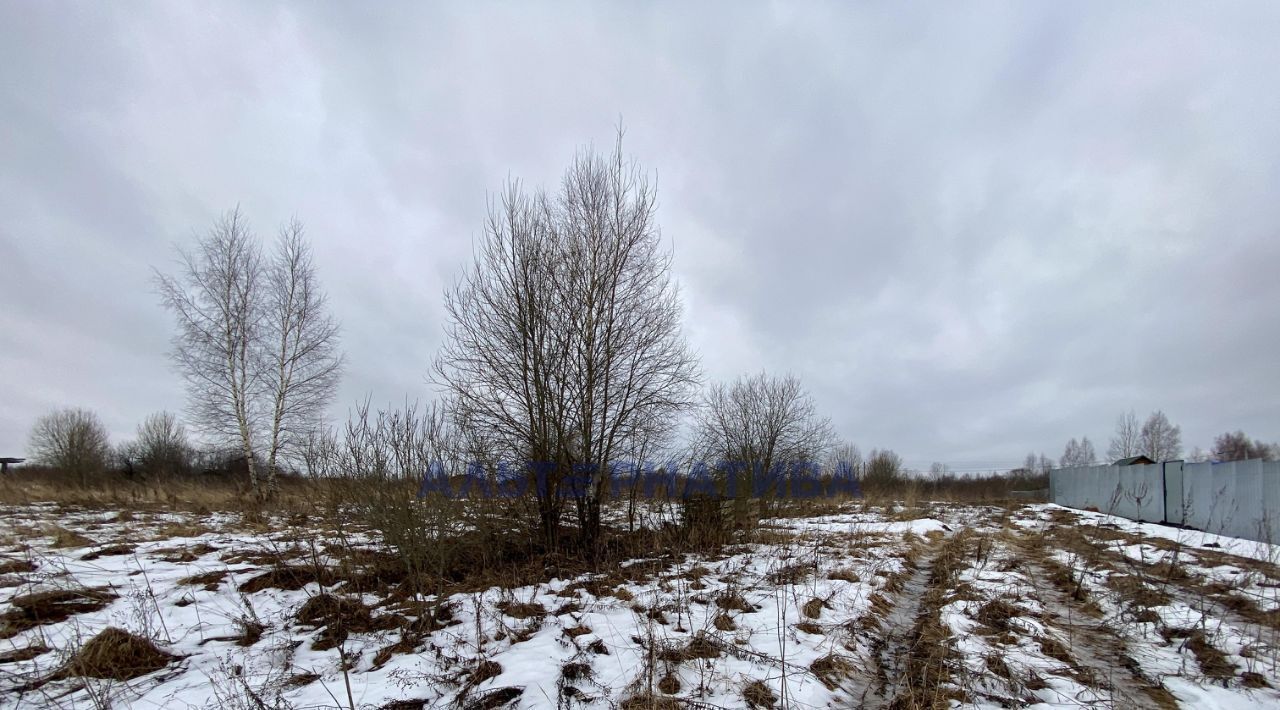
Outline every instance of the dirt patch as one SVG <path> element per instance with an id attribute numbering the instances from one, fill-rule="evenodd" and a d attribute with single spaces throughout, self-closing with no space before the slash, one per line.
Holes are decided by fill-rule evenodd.
<path id="1" fill-rule="evenodd" d="M 89 677 L 124 681 L 143 676 L 161 669 L 168 665 L 176 657 L 157 648 L 151 641 L 111 626 L 100 633 L 85 644 L 50 680 L 74 677 Z"/>
<path id="2" fill-rule="evenodd" d="M 1075 663 L 1067 646 L 1057 639 L 1049 636 L 1043 636 L 1038 639 L 1039 648 L 1046 657 L 1052 658 L 1068 665 L 1074 665 Z"/>
<path id="3" fill-rule="evenodd" d="M 0 638 L 10 638 L 23 631 L 37 626 L 64 621 L 74 615 L 98 611 L 118 596 L 104 589 L 81 589 L 77 590 L 53 590 L 17 596 L 11 600 L 12 609 L 0 616 Z"/>

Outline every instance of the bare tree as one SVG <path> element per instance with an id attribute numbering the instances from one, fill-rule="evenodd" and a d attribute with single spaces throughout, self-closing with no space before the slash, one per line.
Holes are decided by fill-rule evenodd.
<path id="1" fill-rule="evenodd" d="M 878 489 L 883 490 L 903 482 L 904 470 L 903 461 L 897 453 L 889 449 L 878 450 L 873 448 L 868 454 L 864 472 L 861 480 L 865 489 L 872 490 Z"/>
<path id="2" fill-rule="evenodd" d="M 39 418 L 30 433 L 28 446 L 30 455 L 35 462 L 49 466 L 78 477 L 82 485 L 87 483 L 90 475 L 100 473 L 105 467 L 111 452 L 108 433 L 96 414 L 88 410 L 72 408 L 53 411 Z"/>
<path id="3" fill-rule="evenodd" d="M 1062 468 L 1076 466 L 1079 454 L 1079 442 L 1073 437 L 1067 444 L 1059 463 Z"/>
<path id="4" fill-rule="evenodd" d="M 340 372 L 341 358 L 337 353 L 337 326 L 328 315 L 308 249 L 296 222 L 282 230 L 279 247 L 270 261 L 263 256 L 261 244 L 237 209 L 218 220 L 192 251 L 179 250 L 181 269 L 174 277 L 157 272 L 157 283 L 164 305 L 174 314 L 178 328 L 172 354 L 187 383 L 189 412 L 205 434 L 237 446 L 245 460 L 251 486 L 260 496 L 272 493 L 277 458 L 284 448 L 297 444 L 331 397 Z M 256 461 L 259 447 L 267 446 L 266 476 Z"/>
<path id="5" fill-rule="evenodd" d="M 1078 460 L 1081 465 L 1091 465 L 1097 462 L 1097 456 L 1095 448 L 1090 439 L 1086 436 L 1081 439 L 1078 450 Z"/>
<path id="6" fill-rule="evenodd" d="M 309 433 L 317 428 L 324 410 L 332 398 L 341 374 L 343 358 L 339 350 L 339 326 L 327 310 L 327 298 L 320 287 L 309 244 L 305 241 L 301 224 L 295 220 L 281 230 L 274 257 L 267 271 L 263 333 L 265 365 L 264 380 L 270 390 L 270 411 L 266 470 L 268 494 L 275 493 L 278 460 L 282 453 L 297 452 Z"/>
<path id="7" fill-rule="evenodd" d="M 858 446 L 849 442 L 841 442 L 833 447 L 829 467 L 834 476 L 856 479 L 861 478 L 864 472 L 866 464 Z"/>
<path id="8" fill-rule="evenodd" d="M 580 154 L 566 173 L 559 194 L 527 193 L 513 181 L 492 208 L 473 266 L 445 296 L 450 322 L 445 344 L 434 366 L 434 379 L 450 393 L 460 426 L 485 433 L 500 455 L 532 463 L 542 528 L 548 544 L 553 545 L 566 491 L 576 499 L 584 540 L 593 545 L 599 526 L 600 504 L 611 462 L 634 457 L 672 427 L 676 413 L 691 402 L 691 389 L 697 379 L 697 362 L 680 332 L 681 304 L 670 274 L 671 253 L 664 251 L 655 222 L 655 191 L 636 166 L 622 157 L 620 136 L 614 152 L 607 158 L 590 151 Z"/>
<path id="9" fill-rule="evenodd" d="M 1180 427 L 1171 424 L 1163 412 L 1158 410 L 1151 414 L 1142 427 L 1140 435 L 1141 445 L 1141 452 L 1153 461 L 1158 462 L 1176 459 L 1182 454 Z"/>
<path id="10" fill-rule="evenodd" d="M 1123 413 L 1117 418 L 1116 428 L 1108 449 L 1108 458 L 1113 461 L 1138 455 L 1142 452 L 1141 431 L 1135 413 L 1131 409 L 1128 413 Z"/>
<path id="11" fill-rule="evenodd" d="M 723 462 L 735 494 L 741 501 L 760 490 L 764 475 L 777 479 L 801 465 L 819 461 L 827 454 L 834 440 L 834 433 L 827 418 L 818 416 L 814 401 L 795 375 L 775 377 L 761 373 L 742 377 L 731 384 L 718 383 L 708 388 L 697 416 L 695 436 L 696 447 L 706 459 Z"/>
<path id="12" fill-rule="evenodd" d="M 1096 462 L 1096 453 L 1092 443 L 1087 436 L 1078 441 L 1074 437 L 1069 441 L 1060 460 L 1060 467 L 1088 466 Z"/>
<path id="13" fill-rule="evenodd" d="M 1238 430 L 1234 432 L 1227 432 L 1215 438 L 1212 456 L 1215 460 L 1224 461 L 1231 461 L 1255 459 L 1269 459 L 1274 455 L 1270 447 L 1264 443 L 1250 439 L 1243 431 Z"/>
<path id="14" fill-rule="evenodd" d="M 169 412 L 158 412 L 150 415 L 138 426 L 137 438 L 130 448 L 133 458 L 144 473 L 148 475 L 174 475 L 186 473 L 190 468 L 192 453 L 187 437 L 185 427 L 180 423 L 175 415 Z"/>

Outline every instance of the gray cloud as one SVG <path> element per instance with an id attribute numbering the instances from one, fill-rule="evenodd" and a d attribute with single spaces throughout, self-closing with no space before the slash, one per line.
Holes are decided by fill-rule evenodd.
<path id="1" fill-rule="evenodd" d="M 93 407 L 121 438 L 150 410 L 182 408 L 181 384 L 164 359 L 170 325 L 150 289 L 150 269 L 171 264 L 172 250 L 237 203 L 264 234 L 294 214 L 306 223 L 344 335 L 351 365 L 333 416 L 367 393 L 377 402 L 431 396 L 424 377 L 443 330 L 441 292 L 468 259 L 490 195 L 510 176 L 549 185 L 581 144 L 606 144 L 620 115 L 628 126 L 627 149 L 658 175 L 661 221 L 686 298 L 688 330 L 712 379 L 763 369 L 799 373 L 844 435 L 864 446 L 892 446 L 913 463 L 1012 465 L 1029 449 L 1057 455 L 1067 437 L 1088 435 L 1102 446 L 1120 409 L 1165 409 L 1192 446 L 1234 427 L 1269 440 L 1280 439 L 1279 309 L 1280 67 L 1280 8 L 1271 3 L 1230 5 L 989 4 L 948 7 L 711 4 L 613 8 L 584 4 L 359 7 L 347 3 L 87 6 L 9 3 L 0 7 L 0 255 L 4 268 L 0 358 L 0 453 L 22 450 L 31 420 L 56 405 Z"/>

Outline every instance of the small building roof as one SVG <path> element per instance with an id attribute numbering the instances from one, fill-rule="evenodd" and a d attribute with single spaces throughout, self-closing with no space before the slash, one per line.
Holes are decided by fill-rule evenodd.
<path id="1" fill-rule="evenodd" d="M 1157 463 L 1144 455 L 1139 455 L 1118 460 L 1112 465 L 1121 466 L 1150 464 Z"/>

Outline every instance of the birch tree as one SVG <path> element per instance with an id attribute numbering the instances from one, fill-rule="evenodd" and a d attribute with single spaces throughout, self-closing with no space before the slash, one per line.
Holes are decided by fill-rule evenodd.
<path id="1" fill-rule="evenodd" d="M 192 250 L 179 249 L 179 269 L 176 275 L 155 275 L 163 304 L 174 315 L 177 326 L 171 354 L 187 384 L 189 414 L 202 432 L 214 439 L 235 445 L 245 459 L 250 486 L 259 497 L 273 494 L 281 452 L 299 443 L 332 397 L 343 363 L 338 348 L 338 327 L 328 313 L 308 246 L 296 221 L 282 229 L 277 248 L 270 258 L 264 256 L 262 245 L 237 208 L 218 220 Z M 266 469 L 258 463 L 258 452 L 265 447 Z"/>
<path id="2" fill-rule="evenodd" d="M 275 493 L 277 464 L 282 453 L 299 451 L 310 431 L 317 427 L 324 409 L 331 400 L 341 374 L 343 358 L 339 351 L 339 327 L 327 308 L 327 297 L 320 287 L 309 244 L 304 240 L 302 224 L 295 220 L 282 229 L 267 273 L 263 332 L 264 378 L 270 397 L 266 476 L 269 495 Z"/>

